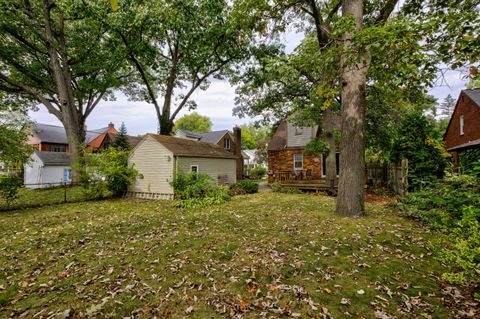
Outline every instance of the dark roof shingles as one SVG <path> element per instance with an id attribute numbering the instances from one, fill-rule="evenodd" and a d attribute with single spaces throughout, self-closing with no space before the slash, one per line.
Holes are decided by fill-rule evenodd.
<path id="1" fill-rule="evenodd" d="M 50 152 L 36 151 L 35 153 L 41 160 L 44 164 L 50 164 L 50 165 L 54 164 L 61 165 L 63 164 L 68 165 L 72 163 L 72 158 L 68 153 L 64 152 Z"/>
<path id="2" fill-rule="evenodd" d="M 198 157 L 225 158 L 234 159 L 238 158 L 235 155 L 214 144 L 206 142 L 202 142 L 188 139 L 169 136 L 154 134 L 147 134 L 160 143 L 174 154 L 179 156 Z"/>
<path id="3" fill-rule="evenodd" d="M 471 89 L 473 90 L 465 89 L 467 90 L 463 90 L 463 94 L 464 93 L 479 107 L 480 107 L 480 89 Z"/>

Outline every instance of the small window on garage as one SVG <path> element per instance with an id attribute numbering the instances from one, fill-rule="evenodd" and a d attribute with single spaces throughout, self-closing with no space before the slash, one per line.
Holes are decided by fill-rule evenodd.
<path id="1" fill-rule="evenodd" d="M 460 135 L 464 135 L 464 116 L 462 116 L 464 115 L 460 116 Z"/>
<path id="2" fill-rule="evenodd" d="M 197 175 L 198 177 L 199 167 L 197 164 L 193 164 L 191 165 L 190 166 L 190 172 L 195 172 Z"/>

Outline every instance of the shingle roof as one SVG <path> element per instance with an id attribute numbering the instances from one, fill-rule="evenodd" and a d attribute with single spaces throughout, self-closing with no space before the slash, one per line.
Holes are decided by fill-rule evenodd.
<path id="1" fill-rule="evenodd" d="M 267 150 L 270 151 L 282 150 L 286 148 L 287 142 L 287 121 L 282 119 L 279 125 L 268 146 Z"/>
<path id="2" fill-rule="evenodd" d="M 457 151 L 472 148 L 479 146 L 480 146 L 480 139 L 476 139 L 478 140 L 470 141 L 468 142 L 463 144 L 457 145 L 447 149 L 447 151 Z"/>
<path id="3" fill-rule="evenodd" d="M 61 144 L 68 144 L 68 141 L 64 127 L 46 124 L 36 123 L 32 128 L 32 130 L 40 140 L 41 142 Z M 92 131 L 86 131 L 86 137 L 85 141 L 87 144 L 100 135 L 105 132 L 101 132 L 103 129 Z M 108 127 L 104 128 L 108 131 Z"/>
<path id="4" fill-rule="evenodd" d="M 200 140 L 200 141 L 204 142 L 217 144 L 223 136 L 224 137 L 228 132 L 228 130 L 222 130 L 220 131 L 215 131 L 203 133 L 197 133 L 201 135 Z"/>
<path id="5" fill-rule="evenodd" d="M 147 136 L 150 136 L 160 143 L 174 154 L 179 156 L 198 157 L 225 158 L 237 159 L 237 158 L 234 154 L 230 152 L 225 150 L 217 145 L 211 143 L 192 140 L 188 139 L 169 136 L 154 134 L 147 134 Z"/>
<path id="6" fill-rule="evenodd" d="M 462 92 L 466 94 L 479 108 L 480 106 L 480 89 L 474 89 L 472 90 L 463 90 Z"/>
<path id="7" fill-rule="evenodd" d="M 57 165 L 68 165 L 72 162 L 72 158 L 68 153 L 64 152 L 49 152 L 35 151 L 35 153 L 40 159 L 44 164 Z"/>

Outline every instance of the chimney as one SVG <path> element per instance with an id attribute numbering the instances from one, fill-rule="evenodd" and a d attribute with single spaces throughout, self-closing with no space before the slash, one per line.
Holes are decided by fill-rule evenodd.
<path id="1" fill-rule="evenodd" d="M 237 161 L 236 170 L 237 180 L 239 180 L 243 179 L 243 159 L 241 151 L 241 128 L 237 126 L 236 125 L 233 129 L 234 141 L 234 147 L 233 152 L 237 157 L 236 163 Z"/>
<path id="2" fill-rule="evenodd" d="M 110 128 L 114 129 L 115 128 L 113 123 L 111 121 L 108 125 L 108 128 Z"/>

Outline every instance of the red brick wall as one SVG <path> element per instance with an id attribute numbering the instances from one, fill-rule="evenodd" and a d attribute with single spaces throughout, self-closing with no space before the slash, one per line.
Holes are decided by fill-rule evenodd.
<path id="1" fill-rule="evenodd" d="M 459 100 L 449 125 L 447 132 L 444 139 L 446 148 L 449 148 L 476 140 L 480 138 L 480 107 L 475 104 L 469 97 L 462 93 L 459 98 Z M 463 114 L 464 118 L 464 135 L 460 135 L 460 118 Z"/>
<path id="2" fill-rule="evenodd" d="M 65 148 L 65 152 L 68 152 L 69 150 L 69 149 L 68 145 L 62 144 L 46 143 L 42 143 L 38 146 L 40 147 L 35 147 L 41 151 L 53 151 L 53 148 L 56 147 L 63 147 Z"/>
<path id="3" fill-rule="evenodd" d="M 294 154 L 304 154 L 304 149 L 293 150 L 289 150 L 273 151 L 268 151 L 268 160 L 269 182 L 275 181 L 278 177 L 280 172 L 292 172 L 294 167 Z M 312 173 L 312 179 L 322 179 L 322 160 L 321 156 L 310 156 L 304 155 L 303 162 L 303 170 L 311 169 Z M 273 171 L 273 175 L 269 173 Z"/>

